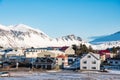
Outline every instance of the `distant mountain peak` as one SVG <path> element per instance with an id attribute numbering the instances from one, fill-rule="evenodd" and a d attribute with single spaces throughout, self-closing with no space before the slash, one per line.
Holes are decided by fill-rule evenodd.
<path id="1" fill-rule="evenodd" d="M 99 37 L 95 39 L 92 41 L 90 42 L 93 43 L 101 43 L 113 41 L 120 41 L 120 31 L 117 32 L 109 35 L 108 35 L 101 37 Z"/>
<path id="2" fill-rule="evenodd" d="M 23 24 L 18 24 L 16 25 L 15 26 L 15 27 L 19 27 L 22 28 L 20 27 L 25 28 L 29 28 L 27 29 L 31 28 L 30 29 L 32 28 L 27 25 Z"/>
<path id="3" fill-rule="evenodd" d="M 117 32 L 112 35 L 120 34 L 120 31 Z"/>
<path id="4" fill-rule="evenodd" d="M 83 40 L 79 37 L 74 35 L 75 34 L 71 34 L 69 35 L 63 36 L 60 38 L 57 39 L 69 40 L 73 40 L 71 41 L 76 40 L 81 41 Z"/>
<path id="5" fill-rule="evenodd" d="M 26 32 L 30 30 L 33 30 L 38 32 L 42 32 L 42 31 L 35 29 L 27 25 L 23 24 L 19 24 L 17 25 L 11 26 L 11 29 L 18 31 L 21 31 Z"/>
<path id="6" fill-rule="evenodd" d="M 9 30 L 9 28 L 5 26 L 0 24 L 0 29 L 5 30 Z"/>
<path id="7" fill-rule="evenodd" d="M 18 48 L 23 47 L 23 48 L 30 47 L 40 47 L 55 46 L 70 46 L 74 44 L 80 44 L 81 42 L 81 38 L 74 35 L 73 34 L 62 37 L 58 39 L 55 39 L 51 38 L 43 32 L 38 29 L 35 29 L 27 25 L 23 24 L 20 24 L 16 25 L 11 25 L 7 27 L 2 25 L 0 25 L 0 46 L 5 47 L 9 47 L 14 48 L 14 47 Z"/>

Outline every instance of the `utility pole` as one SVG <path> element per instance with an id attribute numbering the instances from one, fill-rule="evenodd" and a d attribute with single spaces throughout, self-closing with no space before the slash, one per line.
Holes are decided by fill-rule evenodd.
<path id="1" fill-rule="evenodd" d="M 16 65 L 16 69 L 18 69 L 19 64 L 17 60 Z"/>
<path id="2" fill-rule="evenodd" d="M 33 69 L 33 58 L 32 56 L 32 61 L 31 60 L 32 67 L 32 71 Z M 34 51 L 34 47 L 31 47 L 32 51 L 32 55 L 34 54 L 33 51 Z"/>

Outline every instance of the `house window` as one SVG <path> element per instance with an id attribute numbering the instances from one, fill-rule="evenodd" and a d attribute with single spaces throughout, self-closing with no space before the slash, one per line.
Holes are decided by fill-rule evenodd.
<path id="1" fill-rule="evenodd" d="M 50 57 L 50 55 L 43 55 L 46 57 Z"/>
<path id="2" fill-rule="evenodd" d="M 92 67 L 91 69 L 96 69 L 96 67 Z"/>
<path id="3" fill-rule="evenodd" d="M 89 56 L 88 54 L 88 58 L 91 58 L 90 54 Z"/>
<path id="4" fill-rule="evenodd" d="M 86 62 L 88 61 L 83 61 L 84 64 L 88 63 Z"/>
<path id="5" fill-rule="evenodd" d="M 81 68 L 86 69 L 88 68 L 84 66 L 84 67 Z"/>
<path id="6" fill-rule="evenodd" d="M 93 61 L 92 64 L 96 64 L 96 61 Z"/>
<path id="7" fill-rule="evenodd" d="M 110 61 L 111 64 L 114 62 Z"/>
<path id="8" fill-rule="evenodd" d="M 72 63 L 74 62 L 73 59 L 68 59 L 68 65 L 74 64 Z"/>
<path id="9" fill-rule="evenodd" d="M 115 63 L 116 64 L 118 64 L 117 60 Z"/>

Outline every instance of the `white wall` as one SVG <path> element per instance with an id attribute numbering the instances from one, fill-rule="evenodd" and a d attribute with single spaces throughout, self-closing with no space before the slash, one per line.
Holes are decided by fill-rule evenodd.
<path id="1" fill-rule="evenodd" d="M 85 55 L 80 61 L 80 69 L 83 70 L 100 70 L 100 58 L 99 60 L 94 57 L 93 55 L 89 54 Z M 92 67 L 95 67 L 97 69 L 92 69 Z M 96 63 L 95 64 L 91 63 L 95 61 Z M 89 59 L 88 56 L 91 56 Z M 86 61 L 86 64 L 83 62 Z M 82 68 L 85 67 L 86 67 L 86 69 Z"/>
<path id="2" fill-rule="evenodd" d="M 25 54 L 26 56 L 24 57 L 29 58 L 37 58 L 38 57 L 37 54 L 39 53 L 35 52 L 26 52 Z"/>

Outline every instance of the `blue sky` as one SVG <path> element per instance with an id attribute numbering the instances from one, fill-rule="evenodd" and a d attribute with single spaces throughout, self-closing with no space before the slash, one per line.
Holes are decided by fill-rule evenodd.
<path id="1" fill-rule="evenodd" d="M 52 37 L 58 37 L 70 34 L 74 34 L 81 37 L 86 40 L 87 40 L 88 37 L 95 36 L 110 34 L 116 32 L 120 30 L 120 0 L 0 0 L 0 24 L 7 25 L 13 25 L 20 24 L 20 23 L 28 25 L 41 30 L 47 34 Z"/>

